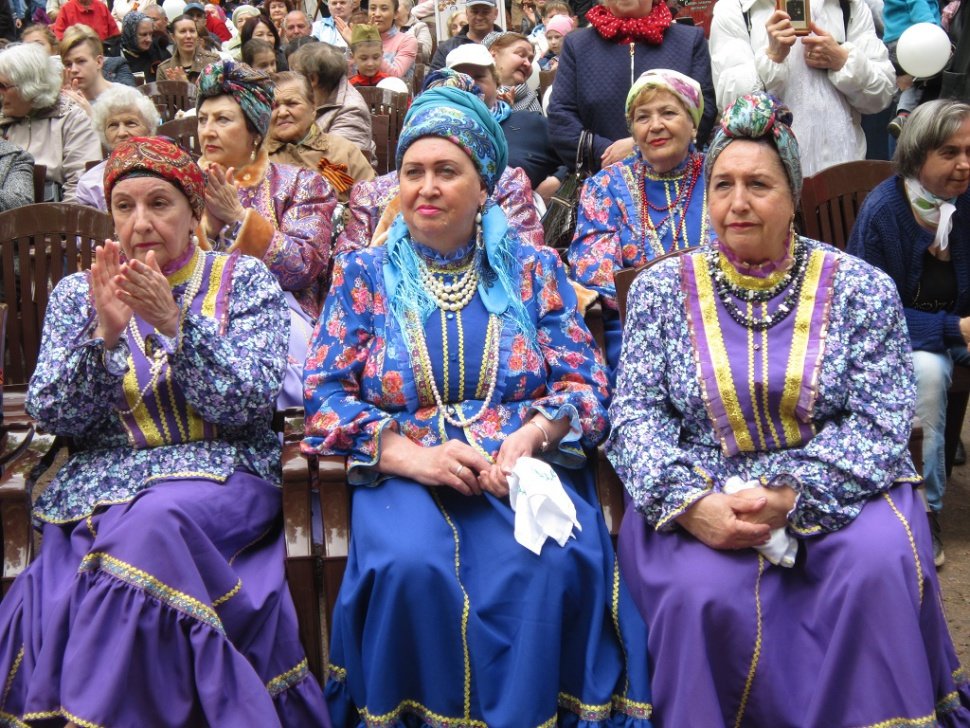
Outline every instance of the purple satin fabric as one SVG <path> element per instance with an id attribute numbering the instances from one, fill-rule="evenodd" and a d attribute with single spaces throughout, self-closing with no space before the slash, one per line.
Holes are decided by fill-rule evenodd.
<path id="1" fill-rule="evenodd" d="M 120 726 L 330 726 L 319 683 L 306 669 L 295 612 L 285 581 L 280 490 L 250 474 L 236 472 L 223 484 L 200 480 L 166 481 L 138 494 L 132 501 L 100 511 L 86 522 L 45 526 L 42 551 L 0 604 L 0 667 L 6 675 L 23 651 L 0 710 L 13 717 L 34 714 L 79 718 L 89 724 Z"/>
<path id="2" fill-rule="evenodd" d="M 970 692 L 949 638 L 941 601 L 923 503 L 911 484 L 900 484 L 889 491 L 895 511 L 882 495 L 871 499 L 850 526 L 827 535 L 802 540 L 796 566 L 788 570 L 761 561 L 754 550 L 720 551 L 707 547 L 683 530 L 657 533 L 632 509 L 626 512 L 618 544 L 620 567 L 636 603 L 648 622 L 655 726 L 716 728 L 734 725 L 744 700 L 743 726 L 829 728 L 836 726 L 927 725 L 958 726 L 970 726 Z"/>
<path id="3" fill-rule="evenodd" d="M 707 408 L 726 454 L 732 455 L 744 450 L 772 450 L 803 445 L 814 436 L 811 415 L 817 389 L 818 370 L 821 361 L 835 274 L 838 267 L 837 256 L 816 250 L 811 255 L 820 261 L 820 276 L 818 286 L 806 286 L 796 303 L 796 309 L 770 330 L 770 343 L 761 344 L 761 336 L 734 321 L 715 294 L 717 327 L 705 327 L 694 262 L 705 260 L 704 254 L 685 255 L 681 268 L 695 357 L 702 383 Z M 730 423 L 729 411 L 718 385 L 716 360 L 712 353 L 712 343 L 714 339 L 722 340 L 742 419 L 754 448 L 742 447 Z M 776 373 L 789 371 L 798 377 L 798 393 L 792 412 L 787 415 L 798 433 L 798 439 L 786 437 L 783 417 L 784 395 L 788 381 Z M 808 324 L 807 343 L 803 360 L 795 361 L 792 355 L 798 319 L 803 307 L 807 307 Z M 781 295 L 768 302 L 768 314 L 776 312 L 783 299 Z M 744 312 L 746 302 L 732 296 L 737 307 Z M 761 304 L 751 304 L 755 310 L 760 310 Z"/>

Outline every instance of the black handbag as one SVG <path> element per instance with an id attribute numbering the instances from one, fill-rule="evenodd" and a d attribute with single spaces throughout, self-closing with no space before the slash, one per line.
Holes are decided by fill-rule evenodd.
<path id="1" fill-rule="evenodd" d="M 940 98 L 948 98 L 970 103 L 970 34 L 966 19 L 968 3 L 964 2 L 951 22 L 950 34 L 957 37 L 956 47 L 948 67 L 942 73 L 940 93 Z"/>
<path id="2" fill-rule="evenodd" d="M 577 221 L 577 209 L 581 190 L 584 182 L 593 172 L 593 134 L 583 129 L 578 143 L 575 169 L 567 177 L 556 193 L 552 197 L 542 218 L 542 223 L 545 241 L 548 246 L 561 250 L 567 249 L 572 241 Z"/>

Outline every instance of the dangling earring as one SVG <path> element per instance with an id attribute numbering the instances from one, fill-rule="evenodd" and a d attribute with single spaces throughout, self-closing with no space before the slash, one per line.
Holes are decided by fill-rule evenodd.
<path id="1" fill-rule="evenodd" d="M 476 247 L 480 252 L 484 247 L 484 239 L 482 221 L 482 209 L 485 209 L 483 204 L 483 208 L 478 211 L 475 216 L 476 228 Z"/>
<path id="2" fill-rule="evenodd" d="M 257 136 L 254 141 L 253 148 L 251 154 L 251 162 L 255 162 L 257 154 L 257 150 L 262 142 L 261 138 Z"/>

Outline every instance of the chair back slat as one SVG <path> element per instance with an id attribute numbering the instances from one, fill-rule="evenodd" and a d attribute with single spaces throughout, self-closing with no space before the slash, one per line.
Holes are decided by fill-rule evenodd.
<path id="1" fill-rule="evenodd" d="M 374 115 L 372 118 L 372 138 L 376 146 L 377 167 L 376 171 L 378 175 L 383 175 L 394 169 L 394 165 L 392 161 L 396 144 L 393 148 L 390 143 L 390 120 L 388 116 L 384 115 Z"/>
<path id="2" fill-rule="evenodd" d="M 802 234 L 810 238 L 826 242 L 844 251 L 864 199 L 873 188 L 893 174 L 891 162 L 872 160 L 863 160 L 832 166 L 804 180 L 799 209 Z"/>
<path id="3" fill-rule="evenodd" d="M 168 122 L 174 119 L 178 111 L 186 111 L 195 106 L 198 90 L 196 85 L 187 81 L 178 81 L 166 80 L 147 83 L 137 87 L 137 90 L 150 98 L 158 110 L 163 122 Z"/>
<path id="4" fill-rule="evenodd" d="M 2 265 L 0 300 L 10 307 L 6 336 L 7 364 L 5 371 L 7 384 L 26 385 L 37 363 L 44 319 L 51 291 L 63 277 L 91 267 L 94 247 L 113 235 L 113 224 L 109 214 L 87 207 L 64 203 L 46 203 L 26 206 L 0 213 L 0 261 Z"/>
<path id="5" fill-rule="evenodd" d="M 373 117 L 385 115 L 388 119 L 388 131 L 387 136 L 390 153 L 388 159 L 389 166 L 382 174 L 395 168 L 394 154 L 403 125 L 405 116 L 409 107 L 409 96 L 405 93 L 397 93 L 384 88 L 372 87 L 361 87 L 357 89 L 367 103 Z"/>
<path id="6" fill-rule="evenodd" d="M 202 155 L 200 142 L 198 136 L 198 121 L 196 116 L 189 116 L 181 119 L 169 121 L 160 125 L 157 130 L 157 135 L 169 137 L 195 160 L 199 159 Z"/>

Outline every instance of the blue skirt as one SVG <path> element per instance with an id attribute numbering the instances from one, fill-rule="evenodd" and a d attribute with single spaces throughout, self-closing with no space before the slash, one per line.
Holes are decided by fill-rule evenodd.
<path id="1" fill-rule="evenodd" d="M 334 726 L 488 726 L 492 728 L 524 728 L 536 725 L 648 727 L 651 708 L 646 654 L 647 630 L 621 582 L 612 547 L 588 471 L 557 470 L 576 507 L 583 530 L 563 548 L 548 540 L 539 557 L 517 543 L 513 536 L 514 514 L 507 502 L 488 495 L 466 497 L 449 488 L 429 488 L 402 478 L 389 478 L 375 487 L 358 487 L 352 493 L 352 537 L 348 564 L 334 613 L 327 698 Z"/>

